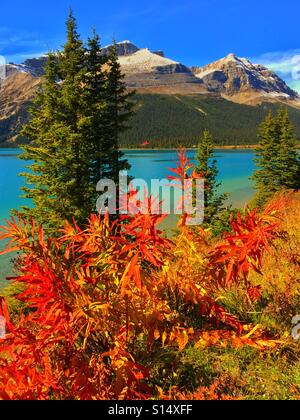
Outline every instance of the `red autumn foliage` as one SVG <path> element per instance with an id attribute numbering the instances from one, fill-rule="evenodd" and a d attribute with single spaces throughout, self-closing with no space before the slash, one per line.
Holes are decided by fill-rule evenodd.
<path id="1" fill-rule="evenodd" d="M 242 276 L 247 286 L 249 270 L 252 269 L 261 274 L 262 263 L 262 259 L 264 252 L 279 234 L 278 229 L 280 220 L 276 215 L 285 208 L 287 201 L 287 196 L 280 196 L 266 207 L 262 214 L 258 214 L 257 210 L 246 209 L 246 214 L 242 217 L 239 212 L 235 221 L 231 215 L 231 221 L 232 233 L 226 235 L 224 243 L 218 244 L 211 254 L 210 259 L 211 275 L 213 280 L 219 284 L 224 286 L 231 285 L 233 282 L 237 284 Z"/>
<path id="2" fill-rule="evenodd" d="M 264 348 L 261 334 L 256 337 L 255 332 L 242 336 L 244 328 L 236 317 L 226 312 L 216 292 L 219 287 L 228 287 L 233 283 L 248 284 L 248 270 L 261 271 L 262 254 L 278 233 L 276 213 L 283 205 L 282 198 L 260 214 L 254 211 L 231 221 L 233 233 L 227 235 L 223 242 L 210 251 L 196 275 L 193 265 L 198 257 L 198 249 L 206 242 L 204 230 L 190 232 L 185 227 L 175 243 L 165 238 L 158 226 L 165 216 L 140 214 L 133 216 L 123 216 L 111 223 L 108 217 L 92 215 L 84 229 L 68 222 L 58 238 L 46 238 L 42 228 L 35 225 L 33 220 L 26 222 L 20 218 L 9 221 L 0 238 L 10 240 L 5 252 L 22 251 L 18 261 L 19 275 L 12 280 L 24 285 L 24 291 L 17 297 L 29 308 L 24 314 L 11 321 L 5 300 L 1 299 L 0 314 L 7 320 L 7 337 L 0 340 L 0 399 L 74 399 L 78 400 L 99 399 L 144 399 L 158 395 L 149 378 L 149 366 L 143 365 L 144 353 L 167 347 L 176 347 L 181 351 L 188 345 L 202 346 L 230 342 L 235 346 L 252 345 Z M 182 181 L 193 167 L 182 152 L 175 173 Z M 186 315 L 192 312 L 205 320 L 205 329 L 197 329 Z M 194 395 L 215 395 L 215 387 L 208 390 L 200 390 Z M 257 298 L 257 294 L 250 292 L 249 297 Z M 181 244 L 186 239 L 189 247 Z"/>

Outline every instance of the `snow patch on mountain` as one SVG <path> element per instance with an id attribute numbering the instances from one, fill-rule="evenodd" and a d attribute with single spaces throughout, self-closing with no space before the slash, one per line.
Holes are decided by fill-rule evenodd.
<path id="1" fill-rule="evenodd" d="M 136 72 L 140 73 L 145 72 L 151 72 L 154 68 L 180 64 L 177 62 L 172 60 L 151 52 L 148 48 L 142 49 L 131 55 L 127 56 L 120 56 L 119 61 L 122 67 L 125 72 Z"/>

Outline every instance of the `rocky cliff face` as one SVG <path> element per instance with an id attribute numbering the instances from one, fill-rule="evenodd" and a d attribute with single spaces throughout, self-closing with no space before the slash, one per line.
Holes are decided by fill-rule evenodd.
<path id="1" fill-rule="evenodd" d="M 116 48 L 118 56 L 127 56 L 135 53 L 140 50 L 139 49 L 139 48 L 130 41 L 128 40 L 127 40 L 117 43 L 116 44 Z M 108 53 L 111 47 L 110 45 L 103 48 L 103 53 L 106 54 Z"/>
<path id="2" fill-rule="evenodd" d="M 217 94 L 234 102 L 245 103 L 253 105 L 264 102 L 274 102 L 278 101 L 293 102 L 296 106 L 300 106 L 300 100 L 298 94 L 288 87 L 286 83 L 273 72 L 258 64 L 254 64 L 245 58 L 240 58 L 232 54 L 222 59 L 203 67 L 195 67 L 189 68 L 182 64 L 166 57 L 162 51 L 152 52 L 148 49 L 140 49 L 131 42 L 126 40 L 116 44 L 119 59 L 128 87 L 139 89 L 153 89 L 158 93 L 160 86 L 165 93 L 168 86 L 171 93 L 210 93 Z M 25 73 L 35 77 L 42 77 L 44 73 L 44 67 L 47 60 L 46 55 L 38 58 L 29 59 L 20 65 L 11 64 L 7 66 L 7 76 L 17 73 Z M 102 49 L 105 54 L 109 51 L 110 45 Z"/>
<path id="3" fill-rule="evenodd" d="M 7 76 L 9 76 L 15 73 L 24 73 L 29 74 L 34 77 L 42 77 L 44 74 L 44 68 L 47 62 L 47 56 L 43 56 L 36 58 L 28 59 L 22 64 L 15 64 L 11 63 L 6 66 L 6 70 Z"/>
<path id="4" fill-rule="evenodd" d="M 227 57 L 203 67 L 194 67 L 192 70 L 195 76 L 202 80 L 208 91 L 218 93 L 224 97 L 232 100 L 236 102 L 257 102 L 281 100 L 296 101 L 300 100 L 298 94 L 288 87 L 286 83 L 273 72 L 260 65 L 251 63 L 248 59 L 238 57 L 230 53 Z"/>
<path id="5" fill-rule="evenodd" d="M 44 75 L 44 68 L 47 62 L 47 56 L 43 56 L 38 58 L 27 59 L 24 63 L 24 68 L 26 72 L 26 69 L 29 73 L 35 77 L 40 77 Z"/>
<path id="6" fill-rule="evenodd" d="M 14 66 L 9 66 L 6 80 L 1 84 L 0 93 L 0 144 L 4 142 L 13 142 L 18 134 L 23 124 L 28 118 L 28 108 L 33 98 L 37 88 L 41 82 L 41 78 L 32 76 L 31 74 L 24 71 L 19 71 Z"/>
<path id="7" fill-rule="evenodd" d="M 136 88 L 163 86 L 169 86 L 181 84 L 188 84 L 193 83 L 199 85 L 203 84 L 201 80 L 197 79 L 189 68 L 177 62 L 167 58 L 162 54 L 157 52 L 153 53 L 148 49 L 142 49 L 131 55 L 118 57 L 128 86 Z"/>

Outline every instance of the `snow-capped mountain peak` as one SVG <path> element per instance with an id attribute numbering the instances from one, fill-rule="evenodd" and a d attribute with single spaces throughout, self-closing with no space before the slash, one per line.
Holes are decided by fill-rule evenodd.
<path id="1" fill-rule="evenodd" d="M 118 44 L 131 44 L 133 43 L 129 40 L 124 40 L 117 43 Z"/>

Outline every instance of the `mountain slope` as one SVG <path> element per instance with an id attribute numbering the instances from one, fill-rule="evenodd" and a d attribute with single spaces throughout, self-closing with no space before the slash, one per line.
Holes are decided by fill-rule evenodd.
<path id="1" fill-rule="evenodd" d="M 297 93 L 287 86 L 287 84 L 273 72 L 258 64 L 254 64 L 245 58 L 240 58 L 230 53 L 228 56 L 204 67 L 194 67 L 192 70 L 196 77 L 202 80 L 208 91 L 218 93 L 225 98 L 240 103 L 255 104 L 265 102 L 283 101 L 300 107 L 300 100 Z"/>
<path id="2" fill-rule="evenodd" d="M 153 94 L 136 94 L 136 113 L 131 122 L 131 129 L 122 135 L 121 144 L 125 147 L 139 147 L 146 141 L 150 142 L 150 147 L 177 147 L 181 145 L 191 147 L 197 144 L 204 129 L 209 129 L 213 134 L 218 145 L 240 145 L 257 144 L 257 130 L 260 123 L 265 117 L 269 110 L 276 112 L 281 105 L 270 103 L 255 106 L 243 105 L 228 101 L 223 98 L 196 94 L 187 95 Z M 296 130 L 296 134 L 300 139 L 300 110 L 289 106 L 289 113 Z"/>
<path id="3" fill-rule="evenodd" d="M 126 77 L 125 79 L 128 87 L 139 88 L 154 86 L 169 86 L 181 84 L 188 84 L 192 83 L 198 85 L 202 85 L 202 81 L 196 78 L 189 68 L 180 63 L 167 58 L 157 53 L 153 53 L 148 49 L 142 49 L 131 55 L 124 56 L 120 56 L 119 60 L 122 70 Z"/>
<path id="4" fill-rule="evenodd" d="M 28 108 L 35 94 L 37 88 L 41 82 L 41 78 L 35 77 L 28 73 L 23 71 L 16 71 L 16 69 L 10 68 L 10 72 L 8 76 L 1 86 L 0 93 L 0 144 L 4 143 L 9 146 L 9 145 L 14 143 L 22 126 L 28 119 Z"/>

